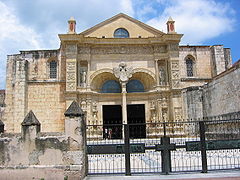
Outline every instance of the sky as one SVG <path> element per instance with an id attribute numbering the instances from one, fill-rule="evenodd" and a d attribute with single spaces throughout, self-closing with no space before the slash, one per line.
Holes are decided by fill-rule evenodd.
<path id="1" fill-rule="evenodd" d="M 87 0 L 0 0 L 0 89 L 5 89 L 6 69 L 6 63 L 7 55 L 19 53 L 19 50 L 57 49 L 60 45 L 58 34 L 62 34 L 67 33 L 68 28 L 67 21 L 72 16 L 77 20 L 77 34 L 119 13 L 124 13 L 151 26 L 160 30 L 166 33 L 166 22 L 170 15 L 175 21 L 175 28 L 177 33 L 184 34 L 180 45 L 216 45 L 221 44 L 228 48 L 231 48 L 233 62 L 236 62 L 240 57 L 240 50 L 239 46 L 240 36 L 240 0 Z"/>

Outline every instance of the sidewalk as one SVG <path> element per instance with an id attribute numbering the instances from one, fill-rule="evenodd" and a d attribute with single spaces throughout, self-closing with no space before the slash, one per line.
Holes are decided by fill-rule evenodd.
<path id="1" fill-rule="evenodd" d="M 139 175 L 126 176 L 120 175 L 104 175 L 106 176 L 101 175 L 97 176 L 97 175 L 88 176 L 83 180 L 177 180 L 175 179 L 182 180 L 200 180 L 198 179 L 205 180 L 240 180 L 240 170 L 228 171 L 230 170 L 226 171 L 211 171 L 207 173 L 195 173 L 175 173 L 168 175 L 145 174 Z"/>

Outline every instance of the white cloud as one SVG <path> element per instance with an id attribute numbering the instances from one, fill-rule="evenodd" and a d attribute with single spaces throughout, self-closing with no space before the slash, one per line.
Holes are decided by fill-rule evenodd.
<path id="1" fill-rule="evenodd" d="M 78 33 L 96 24 L 121 12 L 137 18 L 144 21 L 160 30 L 166 29 L 166 21 L 171 15 L 176 22 L 176 29 L 178 33 L 184 33 L 183 43 L 200 43 L 208 39 L 218 36 L 223 33 L 231 31 L 233 27 L 233 20 L 230 18 L 234 12 L 227 4 L 220 1 L 208 0 L 150 0 L 91 0 L 87 1 L 83 0 L 50 0 L 46 1 L 38 0 L 31 1 L 27 0 L 16 1 L 0 0 L 0 64 L 2 68 L 0 71 L 0 88 L 3 88 L 5 79 L 6 54 L 18 53 L 18 50 L 31 49 L 44 49 L 59 48 L 59 43 L 58 34 L 67 33 L 67 20 L 73 15 L 77 21 L 77 31 Z"/>
<path id="2" fill-rule="evenodd" d="M 216 37 L 224 33 L 229 32 L 233 30 L 234 21 L 231 16 L 235 13 L 227 3 L 219 2 L 211 0 L 172 0 L 160 15 L 151 19 L 146 23 L 161 30 L 166 28 L 166 21 L 170 15 L 175 21 L 176 32 L 184 34 L 182 43 L 196 44 L 200 44 L 206 40 Z M 167 1 L 162 0 L 157 3 L 164 3 Z"/>
<path id="3" fill-rule="evenodd" d="M 120 1 L 121 7 L 122 12 L 128 14 L 130 16 L 134 16 L 134 12 L 132 2 L 131 0 L 122 0 Z"/>
<path id="4" fill-rule="evenodd" d="M 14 11 L 5 5 L 4 3 L 0 2 L 0 10 L 1 8 L 0 15 L 0 64 L 2 68 L 0 70 L 0 88 L 4 88 L 5 84 L 5 80 L 6 64 L 7 54 L 18 53 L 18 50 L 30 47 L 33 49 L 37 49 L 41 47 L 40 42 L 40 38 L 36 32 L 32 29 L 28 27 L 21 25 L 18 19 L 13 13 Z"/>
<path id="5" fill-rule="evenodd" d="M 14 54 L 19 52 L 19 50 L 40 49 L 53 49 L 59 48 L 59 43 L 58 34 L 65 33 L 67 32 L 67 20 L 73 15 L 77 21 L 77 31 L 78 33 L 112 16 L 122 12 L 133 16 L 134 12 L 131 0 L 106 0 L 102 1 L 96 0 L 91 0 L 87 1 L 83 0 L 50 0 L 46 1 L 38 0 L 31 1 L 27 0 L 16 1 L 0 0 L 0 66 L 2 67 L 0 70 L 0 88 L 4 88 L 5 84 L 5 73 L 7 54 Z"/>

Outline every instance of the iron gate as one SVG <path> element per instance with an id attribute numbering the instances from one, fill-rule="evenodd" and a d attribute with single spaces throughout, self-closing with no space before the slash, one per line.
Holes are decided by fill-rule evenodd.
<path id="1" fill-rule="evenodd" d="M 102 125 L 87 125 L 87 141 L 88 163 L 88 174 L 124 174 L 129 175 L 135 173 L 162 173 L 167 174 L 171 172 L 198 171 L 207 172 L 208 170 L 240 168 L 240 122 L 239 117 L 234 118 L 227 120 L 212 120 L 206 119 L 202 121 L 175 122 L 163 123 L 130 124 L 124 125 L 120 124 Z M 142 129 L 146 135 L 143 139 Z"/>

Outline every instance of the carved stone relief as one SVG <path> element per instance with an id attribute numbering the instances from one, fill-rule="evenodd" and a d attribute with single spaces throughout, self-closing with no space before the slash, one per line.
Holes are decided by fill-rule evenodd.
<path id="1" fill-rule="evenodd" d="M 175 88 L 179 88 L 180 82 L 179 80 L 172 80 L 172 87 Z"/>
<path id="2" fill-rule="evenodd" d="M 156 102 L 155 101 L 151 101 L 150 104 L 150 121 L 152 122 L 156 122 L 157 117 L 156 116 Z"/>
<path id="3" fill-rule="evenodd" d="M 83 111 L 87 111 L 87 104 L 86 100 L 82 100 L 80 104 L 81 107 Z"/>
<path id="4" fill-rule="evenodd" d="M 166 108 L 162 108 L 162 121 L 164 122 L 168 122 L 168 109 Z"/>
<path id="5" fill-rule="evenodd" d="M 67 75 L 67 81 L 75 81 L 76 77 L 75 79 L 75 73 L 73 72 L 68 72 Z"/>
<path id="6" fill-rule="evenodd" d="M 182 108 L 180 107 L 175 107 L 174 110 L 174 120 L 177 122 L 182 120 Z"/>
<path id="7" fill-rule="evenodd" d="M 158 46 L 154 46 L 154 53 L 166 53 L 167 51 L 167 47 L 166 46 L 156 45 Z"/>
<path id="8" fill-rule="evenodd" d="M 97 104 L 95 100 L 92 104 L 92 113 L 93 121 L 97 122 L 98 118 L 97 115 L 98 111 L 97 108 Z"/>
<path id="9" fill-rule="evenodd" d="M 89 54 L 90 52 L 90 48 L 89 47 L 85 47 L 79 46 L 78 49 L 78 54 Z"/>
<path id="10" fill-rule="evenodd" d="M 153 48 L 149 46 L 131 46 L 125 47 L 127 46 L 124 46 L 120 47 L 96 47 L 91 49 L 91 53 L 94 54 L 152 54 L 153 52 Z"/>
<path id="11" fill-rule="evenodd" d="M 66 51 L 67 53 L 71 53 L 76 52 L 77 48 L 78 47 L 74 44 L 68 44 L 70 45 L 66 45 Z"/>
<path id="12" fill-rule="evenodd" d="M 172 79 L 179 79 L 179 71 L 172 71 Z"/>
<path id="13" fill-rule="evenodd" d="M 171 64 L 172 72 L 171 70 L 172 83 L 172 87 L 174 88 L 178 88 L 180 84 L 180 80 L 179 67 L 179 62 L 175 61 L 171 62 Z"/>
<path id="14" fill-rule="evenodd" d="M 172 70 L 178 70 L 179 68 L 179 63 L 177 62 L 173 62 L 171 63 L 172 65 L 171 69 L 172 67 Z"/>
<path id="15" fill-rule="evenodd" d="M 67 62 L 67 71 L 75 71 L 76 65 L 76 63 L 74 62 Z"/>
<path id="16" fill-rule="evenodd" d="M 66 71 L 67 69 L 66 76 L 66 90 L 68 91 L 72 91 L 76 90 L 76 62 L 67 62 L 66 65 Z"/>
<path id="17" fill-rule="evenodd" d="M 172 51 L 178 51 L 179 49 L 179 48 L 178 44 L 169 44 L 169 50 Z"/>
<path id="18" fill-rule="evenodd" d="M 119 64 L 119 67 L 113 68 L 114 75 L 122 82 L 127 82 L 129 78 L 130 78 L 132 77 L 132 73 L 133 71 L 132 67 L 127 67 L 127 65 L 126 64 L 122 62 L 122 63 Z"/>

